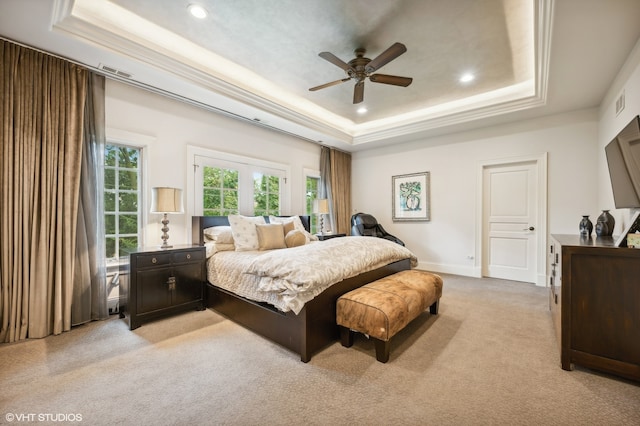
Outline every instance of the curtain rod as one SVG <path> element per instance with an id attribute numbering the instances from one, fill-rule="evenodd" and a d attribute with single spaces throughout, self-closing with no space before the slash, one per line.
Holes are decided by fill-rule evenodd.
<path id="1" fill-rule="evenodd" d="M 326 146 L 323 142 L 314 140 L 291 132 L 268 125 L 263 123 L 234 113 L 187 97 L 161 88 L 137 81 L 128 79 L 108 72 L 99 68 L 50 52 L 5 37 L 0 34 L 0 39 L 59 59 L 64 60 L 87 69 L 112 80 L 120 82 L 172 99 L 215 113 L 263 128 L 291 136 L 321 146 Z"/>

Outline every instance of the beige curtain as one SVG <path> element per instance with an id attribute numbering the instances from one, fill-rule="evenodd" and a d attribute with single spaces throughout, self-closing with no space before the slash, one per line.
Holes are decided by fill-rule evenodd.
<path id="1" fill-rule="evenodd" d="M 321 179 L 320 186 L 320 198 L 325 198 L 329 199 L 331 229 L 336 233 L 344 233 L 349 235 L 351 227 L 350 223 L 351 213 L 351 154 L 326 147 L 322 147 L 321 153 L 320 164 Z"/>
<path id="2" fill-rule="evenodd" d="M 29 337 L 43 337 L 52 333 L 57 334 L 70 329 L 78 200 L 83 132 L 83 116 L 87 71 L 65 61 L 4 41 L 0 41 L 0 74 L 3 82 L 0 88 L 0 131 L 1 137 L 0 180 L 0 342 L 11 342 Z"/>
<path id="3" fill-rule="evenodd" d="M 76 246 L 72 308 L 71 317 L 73 326 L 93 320 L 108 319 L 106 272 L 105 260 L 104 213 L 103 205 L 104 195 L 104 176 L 105 114 L 105 77 L 89 73 L 84 119 L 84 129 L 77 226 L 76 231 Z"/>

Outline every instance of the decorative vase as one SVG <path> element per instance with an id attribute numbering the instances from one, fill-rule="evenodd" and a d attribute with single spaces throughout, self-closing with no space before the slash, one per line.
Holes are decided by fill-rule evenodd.
<path id="1" fill-rule="evenodd" d="M 609 210 L 603 210 L 599 216 L 596 223 L 596 234 L 599 236 L 612 236 L 615 225 L 615 219 L 609 212 Z"/>
<path id="2" fill-rule="evenodd" d="M 580 234 L 581 236 L 590 237 L 593 231 L 593 224 L 590 220 L 588 215 L 583 215 L 579 225 Z"/>

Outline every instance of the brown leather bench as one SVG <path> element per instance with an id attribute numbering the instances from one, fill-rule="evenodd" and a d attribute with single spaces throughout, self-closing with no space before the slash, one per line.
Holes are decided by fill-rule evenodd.
<path id="1" fill-rule="evenodd" d="M 433 315 L 437 314 L 443 286 L 443 279 L 439 276 L 422 270 L 409 270 L 396 273 L 373 282 L 345 294 L 338 299 L 336 319 L 340 328 L 341 342 L 344 347 L 352 347 L 354 330 L 369 336 L 374 340 L 377 360 L 384 363 L 388 362 L 390 350 L 390 339 L 414 319 L 428 308 Z"/>

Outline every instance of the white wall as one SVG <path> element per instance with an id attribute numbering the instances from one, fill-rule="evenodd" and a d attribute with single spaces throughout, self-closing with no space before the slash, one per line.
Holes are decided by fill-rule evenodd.
<path id="1" fill-rule="evenodd" d="M 599 205 L 612 208 L 612 213 L 616 218 L 616 227 L 613 235 L 621 233 L 629 221 L 631 209 L 623 209 L 615 210 L 612 192 L 604 148 L 634 117 L 640 114 L 640 40 L 639 40 L 616 79 L 608 91 L 601 105 L 599 113 L 598 161 L 599 181 Z M 616 117 L 615 108 L 616 99 L 624 92 L 625 102 L 625 108 Z"/>
<path id="2" fill-rule="evenodd" d="M 480 212 L 476 211 L 479 163 L 494 160 L 537 155 L 548 152 L 548 232 L 553 233 L 577 233 L 581 215 L 589 213 L 593 217 L 599 214 L 597 199 L 597 157 L 596 150 L 598 138 L 597 113 L 594 109 L 487 128 L 384 148 L 354 153 L 352 160 L 353 198 L 353 210 L 373 214 L 386 230 L 402 239 L 418 257 L 422 267 L 443 272 L 451 272 L 463 275 L 477 275 L 480 266 L 466 256 L 476 257 L 476 226 Z M 431 179 L 431 222 L 392 223 L 391 201 L 392 195 L 391 176 L 424 171 L 429 171 Z"/>
<path id="3" fill-rule="evenodd" d="M 370 212 L 392 233 L 400 237 L 422 262 L 434 269 L 468 275 L 479 267 L 468 256 L 476 256 L 476 224 L 479 213 L 476 209 L 478 167 L 481 162 L 548 153 L 548 233 L 576 233 L 582 214 L 589 214 L 594 222 L 601 209 L 610 208 L 618 219 L 618 232 L 629 212 L 613 211 L 613 202 L 603 148 L 640 110 L 640 49 L 637 45 L 616 82 L 612 85 L 599 110 L 586 110 L 546 117 L 353 153 L 352 190 L 354 211 Z M 303 168 L 318 169 L 320 147 L 287 135 L 264 129 L 110 80 L 107 85 L 106 117 L 108 130 L 117 135 L 137 135 L 147 146 L 147 188 L 166 185 L 185 188 L 188 174 L 186 147 L 191 145 L 288 164 L 292 168 L 291 196 L 291 213 L 303 212 L 304 206 Z M 391 176 L 423 171 L 431 172 L 431 222 L 393 223 L 391 219 Z M 171 217 L 171 242 L 175 244 L 190 242 L 190 217 L 184 215 Z M 161 233 L 158 215 L 148 214 L 149 224 L 146 230 L 146 244 L 157 244 Z M 616 118 L 614 111 L 615 100 L 624 88 L 627 108 Z M 148 212 L 149 199 L 144 204 Z"/>
<path id="4" fill-rule="evenodd" d="M 187 166 L 187 146 L 189 145 L 291 165 L 290 193 L 291 197 L 290 211 L 283 211 L 283 214 L 303 214 L 305 207 L 305 185 L 303 169 L 319 169 L 320 146 L 285 134 L 256 126 L 121 83 L 108 80 L 106 88 L 106 115 L 107 137 L 126 139 L 146 145 L 146 169 L 145 176 L 147 192 L 145 196 L 143 211 L 148 213 L 150 205 L 150 188 L 157 186 L 177 187 L 186 190 L 187 174 L 192 172 L 192 168 Z M 170 243 L 175 244 L 189 243 L 191 238 L 191 220 L 189 215 L 170 215 Z M 145 232 L 145 245 L 156 245 L 161 243 L 161 215 L 146 213 L 148 222 Z"/>

